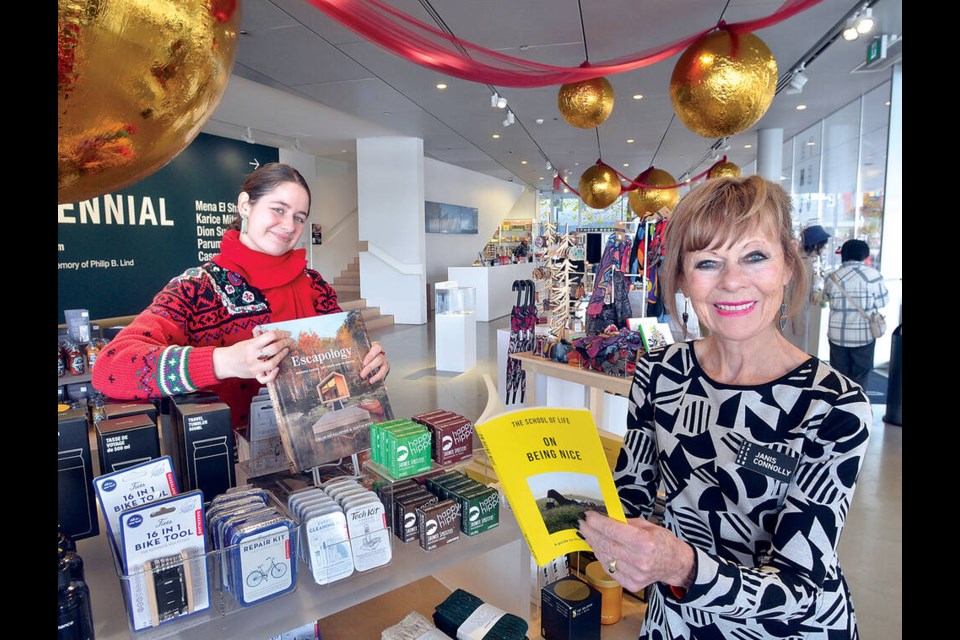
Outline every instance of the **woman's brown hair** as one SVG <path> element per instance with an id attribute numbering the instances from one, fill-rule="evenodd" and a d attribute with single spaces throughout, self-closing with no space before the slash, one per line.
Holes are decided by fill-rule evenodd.
<path id="1" fill-rule="evenodd" d="M 678 319 L 675 295 L 683 276 L 683 257 L 692 251 L 723 247 L 755 228 L 773 230 L 781 246 L 786 266 L 792 274 L 785 296 L 789 316 L 794 316 L 805 306 L 809 284 L 804 276 L 803 262 L 792 230 L 791 199 L 788 193 L 778 184 L 755 175 L 746 177 L 727 177 L 710 179 L 694 188 L 681 198 L 668 220 L 664 236 L 664 255 L 659 277 L 664 301 L 671 316 Z"/>
<path id="2" fill-rule="evenodd" d="M 304 188 L 308 196 L 308 214 L 312 199 L 309 187 L 302 175 L 294 168 L 289 165 L 280 163 L 268 163 L 259 167 L 248 176 L 240 190 L 247 193 L 252 204 L 281 184 L 290 182 L 295 183 Z M 239 213 L 227 226 L 227 230 L 241 230 L 241 217 Z"/>

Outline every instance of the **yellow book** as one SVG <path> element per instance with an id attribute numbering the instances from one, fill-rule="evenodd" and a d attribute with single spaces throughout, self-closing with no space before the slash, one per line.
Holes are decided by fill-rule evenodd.
<path id="1" fill-rule="evenodd" d="M 499 413 L 474 426 L 535 560 L 540 567 L 562 555 L 577 551 L 593 551 L 577 534 L 576 523 L 584 511 L 594 510 L 622 522 L 626 520 L 592 414 L 587 409 L 533 407 Z"/>

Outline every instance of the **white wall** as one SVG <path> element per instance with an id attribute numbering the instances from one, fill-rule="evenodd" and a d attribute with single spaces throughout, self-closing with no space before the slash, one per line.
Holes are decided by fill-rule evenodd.
<path id="1" fill-rule="evenodd" d="M 308 225 L 300 244 L 307 249 L 308 264 L 323 275 L 330 284 L 358 254 L 357 194 L 356 187 L 356 164 L 319 157 L 288 149 L 279 149 L 279 160 L 296 168 L 308 183 L 311 193 L 311 208 Z M 312 245 L 312 224 L 321 224 L 323 245 Z"/>
<path id="2" fill-rule="evenodd" d="M 321 158 L 316 159 L 316 188 L 311 184 L 313 202 L 311 218 L 322 225 L 322 245 L 312 245 L 312 256 L 314 267 L 331 283 L 358 255 L 357 175 L 356 164 Z"/>
<path id="3" fill-rule="evenodd" d="M 423 141 L 417 138 L 399 137 L 378 137 L 357 139 L 357 181 L 359 224 L 359 238 L 368 243 L 367 251 L 360 252 L 361 294 L 371 305 L 380 307 L 383 313 L 393 315 L 398 324 L 423 324 L 427 322 L 424 232 L 424 174 Z"/>
<path id="4" fill-rule="evenodd" d="M 425 200 L 429 201 L 478 208 L 478 234 L 425 234 L 426 260 L 426 280 L 430 283 L 447 280 L 447 266 L 470 266 L 493 235 L 501 221 L 508 218 L 534 219 L 536 210 L 536 194 L 520 185 L 434 160 L 426 157 L 423 162 Z M 424 230 L 422 217 L 419 230 Z"/>

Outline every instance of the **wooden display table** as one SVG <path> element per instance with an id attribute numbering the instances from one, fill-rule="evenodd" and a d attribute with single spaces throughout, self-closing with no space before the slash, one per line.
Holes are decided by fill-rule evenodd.
<path id="1" fill-rule="evenodd" d="M 535 355 L 531 352 L 519 352 L 508 355 L 522 363 L 524 371 L 535 380 L 528 378 L 526 384 L 525 406 L 550 406 L 583 407 L 590 409 L 598 428 L 622 436 L 625 432 L 627 399 L 632 383 L 632 377 L 620 377 L 557 362 Z M 544 377 L 547 384 L 541 384 L 535 377 Z M 538 398 L 538 390 L 543 396 Z"/>

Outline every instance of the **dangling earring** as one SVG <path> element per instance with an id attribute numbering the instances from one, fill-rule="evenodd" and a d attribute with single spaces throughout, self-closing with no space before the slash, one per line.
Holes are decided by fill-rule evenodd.
<path id="1" fill-rule="evenodd" d="M 682 323 L 683 339 L 685 342 L 688 338 L 688 322 L 689 318 L 688 309 L 688 305 L 689 299 L 684 296 L 684 309 L 681 315 Z"/>
<path id="2" fill-rule="evenodd" d="M 247 217 L 241 215 L 241 220 L 240 233 L 242 234 L 246 234 L 248 230 L 248 224 Z"/>
<path id="3" fill-rule="evenodd" d="M 787 323 L 789 318 L 788 314 L 788 309 L 787 305 L 785 301 L 786 297 L 786 289 L 785 287 L 783 301 L 780 306 L 779 329 L 782 333 L 786 328 Z"/>

